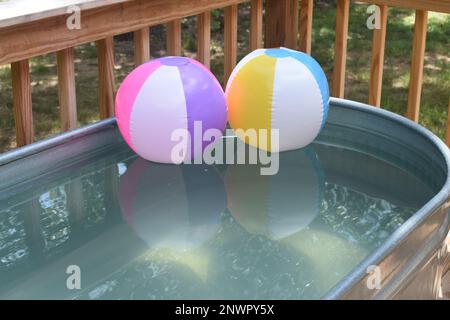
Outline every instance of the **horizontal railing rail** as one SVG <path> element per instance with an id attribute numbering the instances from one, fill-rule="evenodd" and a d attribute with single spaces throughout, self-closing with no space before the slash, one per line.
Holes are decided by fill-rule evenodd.
<path id="1" fill-rule="evenodd" d="M 61 126 L 63 132 L 77 127 L 77 108 L 75 86 L 74 57 L 73 47 L 90 42 L 96 42 L 98 55 L 99 83 L 99 110 L 101 119 L 113 116 L 115 87 L 114 78 L 114 55 L 113 36 L 130 32 L 134 32 L 135 60 L 138 65 L 150 59 L 149 27 L 167 23 L 167 54 L 180 55 L 182 51 L 181 30 L 181 17 L 197 16 L 197 57 L 205 66 L 210 66 L 211 20 L 211 10 L 224 8 L 224 77 L 228 78 L 237 62 L 238 4 L 245 2 L 251 3 L 250 48 L 255 49 L 264 47 L 287 46 L 310 54 L 312 45 L 313 0 L 265 0 L 265 9 L 263 0 L 63 0 L 47 9 L 41 8 L 20 14 L 13 10 L 13 4 L 0 11 L 0 64 L 11 64 L 11 74 L 13 93 L 13 104 L 17 146 L 22 146 L 34 142 L 29 59 L 33 57 L 56 52 Z M 361 2 L 378 4 L 380 11 L 380 28 L 374 30 L 370 73 L 369 104 L 379 107 L 381 102 L 386 31 L 389 7 L 407 8 L 416 10 L 407 112 L 406 116 L 418 122 L 423 78 L 423 69 L 429 10 L 450 13 L 450 0 L 378 0 Z M 350 16 L 350 0 L 337 0 L 336 23 L 334 51 L 334 65 L 331 90 L 333 96 L 343 98 L 345 89 L 348 28 Z M 73 4 L 78 6 L 81 24 L 79 29 L 68 30 L 67 19 L 73 12 L 66 10 Z M 450 145 L 450 119 L 445 139 Z"/>
<path id="2" fill-rule="evenodd" d="M 2 42 L 0 46 L 0 65 L 29 58 L 35 56 L 42 55 L 85 43 L 99 40 L 147 27 L 174 21 L 187 16 L 192 16 L 215 9 L 236 5 L 247 0 L 149 0 L 129 0 L 90 9 L 80 10 L 80 20 L 81 24 L 79 29 L 68 30 L 66 22 L 71 13 L 62 12 L 47 18 L 14 24 L 0 28 L 0 38 Z"/>

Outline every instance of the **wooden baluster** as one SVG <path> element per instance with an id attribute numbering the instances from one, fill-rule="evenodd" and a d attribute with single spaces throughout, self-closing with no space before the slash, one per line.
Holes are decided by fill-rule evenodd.
<path id="1" fill-rule="evenodd" d="M 382 83 L 384 62 L 385 48 L 385 44 L 387 25 L 388 6 L 384 5 L 380 5 L 380 29 L 374 29 L 373 36 L 371 66 L 369 94 L 369 104 L 380 107 L 381 101 Z"/>
<path id="2" fill-rule="evenodd" d="M 167 51 L 168 55 L 176 56 L 180 56 L 182 54 L 181 35 L 181 19 L 177 19 L 167 23 Z"/>
<path id="3" fill-rule="evenodd" d="M 271 48 L 275 47 L 286 46 L 295 49 L 297 48 L 298 14 L 298 0 L 266 0 L 266 13 L 265 36 L 265 46 Z"/>
<path id="4" fill-rule="evenodd" d="M 446 135 L 445 139 L 447 146 L 449 146 L 450 148 L 450 101 L 449 99 L 448 111 L 447 120 Z"/>
<path id="5" fill-rule="evenodd" d="M 299 9 L 298 0 L 283 0 L 287 2 L 286 3 L 284 8 L 285 10 L 284 17 L 285 27 L 284 25 L 285 31 L 285 46 L 292 49 L 297 49 L 298 28 L 299 14 Z"/>
<path id="6" fill-rule="evenodd" d="M 279 47 L 284 45 L 285 37 L 283 28 L 280 27 L 280 21 L 283 17 L 282 16 L 284 0 L 281 1 L 277 0 L 266 0 L 265 9 L 265 35 L 264 40 L 266 48 L 270 48 Z"/>
<path id="7" fill-rule="evenodd" d="M 252 0 L 251 5 L 251 19 L 250 42 L 250 47 L 252 51 L 262 47 L 263 46 L 262 42 L 263 22 L 263 0 Z"/>
<path id="8" fill-rule="evenodd" d="M 28 60 L 22 60 L 11 64 L 12 87 L 13 91 L 13 108 L 16 132 L 16 141 L 18 147 L 32 143 L 34 139 L 33 119 L 32 112 L 31 85 L 30 81 L 29 64 Z"/>
<path id="9" fill-rule="evenodd" d="M 61 128 L 63 132 L 77 128 L 77 115 L 76 92 L 74 62 L 74 53 L 73 48 L 68 48 L 57 52 L 58 87 L 60 108 L 60 114 Z"/>
<path id="10" fill-rule="evenodd" d="M 233 70 L 236 65 L 237 59 L 237 36 L 238 14 L 238 5 L 233 5 L 225 8 L 225 14 L 224 21 L 225 25 L 224 36 L 224 53 L 225 57 L 224 66 L 224 84 L 225 86 Z"/>
<path id="11" fill-rule="evenodd" d="M 134 32 L 135 59 L 135 63 L 136 65 L 140 65 L 150 60 L 150 28 L 146 27 L 141 29 Z"/>
<path id="12" fill-rule="evenodd" d="M 413 121 L 417 122 L 419 118 L 421 95 L 423 79 L 423 71 L 426 42 L 428 19 L 428 11 L 416 10 L 413 45 L 412 59 L 409 89 L 407 113 L 407 117 Z"/>
<path id="13" fill-rule="evenodd" d="M 111 117 L 114 115 L 114 92 L 115 88 L 114 71 L 114 46 L 113 37 L 110 37 L 97 41 L 98 53 L 99 79 L 99 98 L 100 118 L 103 119 Z"/>
<path id="14" fill-rule="evenodd" d="M 198 15 L 197 18 L 197 27 L 198 33 L 197 37 L 198 41 L 197 56 L 198 60 L 203 63 L 206 67 L 210 68 L 211 32 L 211 14 L 209 11 Z"/>
<path id="15" fill-rule="evenodd" d="M 301 3 L 299 30 L 300 37 L 299 50 L 306 53 L 310 55 L 311 53 L 312 32 L 313 12 L 313 0 L 302 0 Z"/>
<path id="16" fill-rule="evenodd" d="M 343 98 L 345 89 L 345 75 L 346 67 L 347 45 L 349 14 L 350 0 L 338 0 L 337 5 L 336 25 L 335 42 L 335 48 L 334 67 L 333 74 L 332 95 L 336 97 Z"/>

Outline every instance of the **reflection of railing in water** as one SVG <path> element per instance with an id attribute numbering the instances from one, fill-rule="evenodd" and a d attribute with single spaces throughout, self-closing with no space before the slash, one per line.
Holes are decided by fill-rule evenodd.
<path id="1" fill-rule="evenodd" d="M 30 199 L 12 207 L 0 210 L 0 270 L 4 275 L 12 268 L 18 269 L 22 265 L 38 265 L 57 257 L 69 247 L 76 247 L 96 236 L 104 224 L 108 224 L 122 217 L 115 217 L 113 213 L 118 212 L 117 189 L 119 177 L 117 166 L 113 165 L 102 170 L 93 172 L 57 186 L 41 194 L 32 194 Z M 3 284 L 9 279 L 4 279 Z"/>
<path id="2" fill-rule="evenodd" d="M 150 60 L 149 43 L 149 26 L 168 23 L 167 48 L 170 55 L 181 55 L 181 18 L 194 15 L 198 17 L 198 42 L 197 55 L 199 60 L 209 67 L 210 49 L 211 10 L 225 7 L 224 22 L 224 72 L 226 81 L 237 61 L 237 5 L 250 0 L 171 0 L 165 1 L 147 0 L 117 1 L 107 4 L 101 0 L 78 4 L 81 10 L 81 30 L 67 30 L 66 21 L 69 15 L 64 8 L 49 10 L 44 14 L 40 13 L 30 14 L 26 18 L 14 16 L 0 21 L 0 64 L 11 63 L 14 109 L 17 145 L 21 146 L 34 141 L 29 65 L 28 58 L 53 52 L 57 52 L 61 129 L 65 131 L 75 128 L 77 121 L 73 46 L 96 40 L 98 51 L 99 73 L 99 105 L 101 118 L 113 117 L 114 77 L 114 59 L 113 36 L 128 32 L 134 32 L 136 65 Z M 422 0 L 365 0 L 361 2 L 380 4 L 381 29 L 375 29 L 373 33 L 369 103 L 380 107 L 388 10 L 388 6 L 415 9 L 416 11 L 407 117 L 418 122 L 423 76 L 423 68 L 428 16 L 428 11 L 450 13 L 450 3 L 445 0 L 426 1 Z M 262 0 L 251 0 L 251 14 L 250 40 L 251 50 L 263 46 L 263 30 L 266 48 L 282 45 L 310 53 L 313 15 L 313 0 L 266 0 L 265 11 Z M 348 29 L 350 0 L 337 0 L 336 31 L 332 95 L 338 97 L 344 97 Z M 450 143 L 450 130 L 447 130 L 447 142 Z M 263 13 L 266 17 L 263 26 Z"/>

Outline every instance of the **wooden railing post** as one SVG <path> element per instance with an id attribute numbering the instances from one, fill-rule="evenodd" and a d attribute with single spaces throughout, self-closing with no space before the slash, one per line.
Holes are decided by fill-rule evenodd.
<path id="1" fill-rule="evenodd" d="M 285 31 L 285 46 L 292 49 L 297 49 L 298 47 L 297 42 L 298 38 L 299 6 L 299 0 L 285 0 L 286 2 L 284 15 L 285 27 L 284 25 Z"/>
<path id="2" fill-rule="evenodd" d="M 266 17 L 265 40 L 265 47 L 275 47 L 286 46 L 290 48 L 297 49 L 298 15 L 298 0 L 266 0 Z"/>
<path id="3" fill-rule="evenodd" d="M 31 87 L 29 69 L 29 64 L 28 60 L 22 60 L 11 64 L 12 85 L 13 93 L 13 108 L 15 124 L 17 146 L 19 147 L 33 142 L 34 138 L 33 120 L 32 111 Z"/>
<path id="4" fill-rule="evenodd" d="M 115 91 L 114 82 L 115 84 L 114 75 L 114 46 L 113 37 L 109 37 L 102 40 L 97 41 L 98 53 L 99 79 L 99 98 L 100 118 L 103 119 L 111 117 L 114 115 L 114 89 Z"/>
<path id="5" fill-rule="evenodd" d="M 77 115 L 76 92 L 74 62 L 74 55 L 73 48 L 68 48 L 57 52 L 58 83 L 58 87 L 60 107 L 60 114 L 61 128 L 63 132 L 66 131 L 71 130 L 77 127 Z"/>
<path id="6" fill-rule="evenodd" d="M 343 98 L 345 90 L 345 74 L 346 68 L 347 46 L 349 15 L 350 0 L 338 0 L 337 5 L 336 23 L 335 44 L 335 51 L 333 76 L 332 91 L 332 96 Z"/>
<path id="7" fill-rule="evenodd" d="M 299 30 L 300 37 L 299 50 L 308 54 L 311 54 L 312 31 L 313 15 L 313 0 L 302 0 L 301 3 Z"/>
<path id="8" fill-rule="evenodd" d="M 198 15 L 197 18 L 197 40 L 198 38 L 197 56 L 198 60 L 203 63 L 206 67 L 210 68 L 211 36 L 211 14 L 209 11 Z"/>
<path id="9" fill-rule="evenodd" d="M 225 8 L 224 25 L 225 30 L 224 31 L 224 86 L 225 86 L 237 62 L 237 37 L 238 15 L 238 5 L 233 5 Z"/>
<path id="10" fill-rule="evenodd" d="M 167 51 L 168 55 L 176 56 L 180 56 L 182 54 L 181 35 L 181 19 L 177 19 L 167 23 Z"/>
<path id="11" fill-rule="evenodd" d="M 265 47 L 268 48 L 279 47 L 284 45 L 284 35 L 283 31 L 281 27 L 281 13 L 282 9 L 281 7 L 285 0 L 266 0 L 265 21 L 265 38 L 264 36 L 265 43 Z"/>
<path id="12" fill-rule="evenodd" d="M 147 27 L 138 30 L 134 32 L 135 62 L 136 65 L 140 65 L 150 60 L 150 29 L 151 28 Z"/>
<path id="13" fill-rule="evenodd" d="M 250 40 L 250 44 L 251 50 L 255 50 L 262 47 L 263 18 L 263 0 L 252 0 L 251 5 L 251 21 Z"/>
<path id="14" fill-rule="evenodd" d="M 413 121 L 417 122 L 419 118 L 420 105 L 422 88 L 423 78 L 424 55 L 425 55 L 426 40 L 428 21 L 428 11 L 416 10 L 413 45 L 412 60 L 410 77 L 408 101 L 407 113 L 407 117 Z"/>
<path id="15" fill-rule="evenodd" d="M 374 29 L 373 36 L 373 40 L 372 51 L 370 80 L 369 93 L 369 104 L 380 107 L 381 101 L 382 83 L 384 62 L 385 46 L 386 33 L 387 25 L 387 21 L 388 7 L 385 5 L 380 5 L 380 29 Z"/>

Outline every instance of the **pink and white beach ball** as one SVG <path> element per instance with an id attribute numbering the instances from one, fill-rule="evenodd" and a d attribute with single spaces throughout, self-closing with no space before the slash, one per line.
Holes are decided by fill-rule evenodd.
<path id="1" fill-rule="evenodd" d="M 194 144 L 194 139 L 202 139 L 204 132 L 209 129 L 217 129 L 224 132 L 227 121 L 227 111 L 225 98 L 223 90 L 216 78 L 207 68 L 197 61 L 184 57 L 165 57 L 145 63 L 133 70 L 125 79 L 121 85 L 116 96 L 115 113 L 119 129 L 124 139 L 131 148 L 144 159 L 161 163 L 179 163 L 173 159 L 172 151 L 179 145 L 181 141 L 174 140 L 173 134 L 176 130 L 185 129 L 190 139 L 185 144 L 186 150 L 184 160 L 191 159 L 202 153 L 203 149 L 214 141 L 202 141 L 201 148 Z M 194 137 L 194 123 L 201 124 L 201 137 Z"/>

